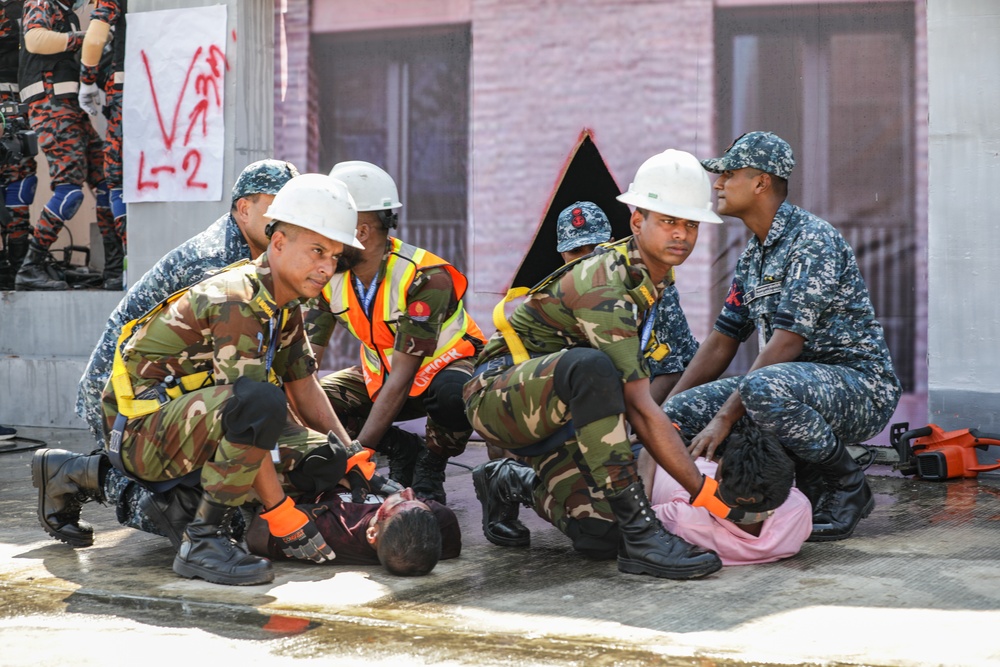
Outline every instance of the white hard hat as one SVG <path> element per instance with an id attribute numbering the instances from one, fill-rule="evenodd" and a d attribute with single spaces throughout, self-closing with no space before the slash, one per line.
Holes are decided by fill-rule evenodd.
<path id="1" fill-rule="evenodd" d="M 723 223 L 722 219 L 712 210 L 711 183 L 707 174 L 698 159 L 689 153 L 671 148 L 646 160 L 637 170 L 634 181 L 630 184 L 628 191 L 618 196 L 618 200 L 636 207 L 683 219 L 711 223 Z"/>
<path id="2" fill-rule="evenodd" d="M 357 208 L 346 185 L 342 182 L 325 174 L 304 174 L 292 179 L 278 191 L 263 217 L 287 223 L 313 231 L 335 241 L 361 249 L 363 245 L 356 239 Z"/>
<path id="3" fill-rule="evenodd" d="M 331 176 L 344 182 L 347 186 L 356 203 L 359 212 L 383 210 L 401 208 L 402 204 L 399 199 L 397 186 L 389 174 L 378 166 L 368 162 L 355 160 L 337 163 L 330 172 Z"/>

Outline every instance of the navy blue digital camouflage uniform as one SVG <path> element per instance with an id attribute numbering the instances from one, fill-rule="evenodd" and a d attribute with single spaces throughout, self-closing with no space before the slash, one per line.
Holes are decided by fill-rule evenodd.
<path id="1" fill-rule="evenodd" d="M 76 410 L 77 415 L 86 421 L 96 440 L 98 448 L 103 450 L 105 441 L 104 417 L 101 404 L 101 396 L 112 370 L 115 346 L 125 324 L 139 317 L 173 293 L 199 282 L 210 274 L 234 263 L 252 257 L 249 246 L 231 213 L 226 213 L 202 232 L 170 251 L 133 285 L 112 313 L 79 383 Z M 161 533 L 150 520 L 137 510 L 142 490 L 116 469 L 110 468 L 103 488 L 107 502 L 116 506 L 118 521 L 124 525 L 157 534 Z M 243 171 L 233 189 L 232 201 L 254 193 L 275 194 L 286 181 L 299 174 L 289 162 L 265 160 L 251 164 Z"/>
<path id="2" fill-rule="evenodd" d="M 664 375 L 682 373 L 698 350 L 699 344 L 691 332 L 680 304 L 679 293 L 672 282 L 664 288 L 654 308 L 651 324 L 651 332 L 648 343 L 643 339 L 645 356 L 649 366 L 651 379 Z"/>
<path id="3" fill-rule="evenodd" d="M 858 443 L 879 433 L 890 420 L 902 392 L 877 318 L 852 248 L 832 225 L 805 210 L 785 202 L 780 205 L 764 243 L 753 235 L 738 262 L 730 291 L 714 327 L 717 332 L 743 342 L 757 329 L 761 349 L 777 329 L 787 330 L 806 339 L 798 360 L 766 366 L 741 377 L 728 378 L 696 387 L 670 398 L 663 409 L 680 426 L 685 438 L 693 438 L 709 423 L 731 394 L 738 389 L 749 419 L 762 429 L 774 433 L 786 448 L 806 462 L 817 463 L 827 460 L 838 444 Z"/>

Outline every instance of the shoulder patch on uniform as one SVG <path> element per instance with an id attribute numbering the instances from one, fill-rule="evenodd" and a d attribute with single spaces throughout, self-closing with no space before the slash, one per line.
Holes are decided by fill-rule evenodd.
<path id="1" fill-rule="evenodd" d="M 407 313 L 410 318 L 415 321 L 423 322 L 428 320 L 430 315 L 430 309 L 427 303 L 422 301 L 414 301 L 408 305 Z"/>

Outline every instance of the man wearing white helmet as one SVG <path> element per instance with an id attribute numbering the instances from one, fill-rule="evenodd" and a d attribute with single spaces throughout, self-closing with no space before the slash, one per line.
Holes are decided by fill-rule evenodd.
<path id="1" fill-rule="evenodd" d="M 685 487 L 696 504 L 727 517 L 733 510 L 716 496 L 716 483 L 698 472 L 675 429 L 650 394 L 648 364 L 644 361 L 640 335 L 661 291 L 672 282 L 672 269 L 690 256 L 702 222 L 722 222 L 711 209 L 711 184 L 696 158 L 682 151 L 668 150 L 641 164 L 631 188 L 618 199 L 635 207 L 630 223 L 634 236 L 606 247 L 562 268 L 534 288 L 487 344 L 464 394 L 470 423 L 487 441 L 527 459 L 536 475 L 511 475 L 486 481 L 503 489 L 502 498 L 525 503 L 571 538 L 577 551 L 596 559 L 617 557 L 619 571 L 678 579 L 702 577 L 722 567 L 718 557 L 667 532 L 654 516 L 638 474 L 627 431 L 629 423 L 654 459 Z M 569 459 L 592 491 L 581 496 L 574 474 L 555 484 L 549 474 Z M 484 503 L 484 529 L 490 538 L 490 503 Z M 494 497 L 493 488 L 479 497 Z M 509 463 L 498 470 L 516 469 Z"/>
<path id="2" fill-rule="evenodd" d="M 447 458 L 463 453 L 472 430 L 465 416 L 461 393 L 485 338 L 464 307 L 467 278 L 444 259 L 389 235 L 399 220 L 395 211 L 402 206 L 394 180 L 385 171 L 369 162 L 352 161 L 336 164 L 330 174 L 346 183 L 359 209 L 357 235 L 364 249 L 345 248 L 335 275 L 306 319 L 313 348 L 325 348 L 336 325 L 345 327 L 361 344 L 361 364 L 323 377 L 322 385 L 337 414 L 360 445 L 386 452 L 391 457 L 390 477 L 405 487 L 410 485 L 419 497 L 444 503 L 447 497 L 443 488 Z M 426 449 L 417 438 L 392 427 L 393 422 L 426 417 Z"/>
<path id="3" fill-rule="evenodd" d="M 316 365 L 303 331 L 300 300 L 316 297 L 330 279 L 345 246 L 362 247 L 355 236 L 356 208 L 344 184 L 323 174 L 306 174 L 290 180 L 277 194 L 266 213 L 270 243 L 263 255 L 203 280 L 126 327 L 112 378 L 104 391 L 103 402 L 110 439 L 107 452 L 117 467 L 150 486 L 190 479 L 203 489 L 194 518 L 188 523 L 172 567 L 177 574 L 229 585 L 261 584 L 274 579 L 270 561 L 247 553 L 225 530 L 232 513 L 254 493 L 264 508 L 262 516 L 288 556 L 323 561 L 335 557 L 309 516 L 297 508 L 286 492 L 314 496 L 333 488 L 346 473 L 349 440 L 315 378 Z M 304 427 L 288 419 L 286 396 L 293 402 Z"/>

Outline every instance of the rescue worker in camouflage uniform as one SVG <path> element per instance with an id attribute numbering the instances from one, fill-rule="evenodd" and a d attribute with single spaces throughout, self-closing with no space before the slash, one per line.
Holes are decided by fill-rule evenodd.
<path id="1" fill-rule="evenodd" d="M 615 519 L 601 491 L 591 491 L 585 479 L 576 473 L 576 465 L 568 458 L 550 462 L 537 493 L 540 499 L 536 506 L 530 492 L 519 495 L 519 491 L 536 489 L 536 476 L 531 467 L 515 461 L 505 461 L 504 450 L 487 443 L 491 461 L 475 467 L 472 474 L 475 489 L 483 509 L 483 529 L 488 540 L 500 546 L 529 546 L 530 531 L 519 519 L 519 505 L 522 500 L 530 507 L 551 507 L 562 504 L 560 512 L 567 516 L 586 514 L 588 531 L 605 535 L 601 542 L 607 546 L 606 557 L 614 557 L 616 549 L 612 539 L 618 534 Z M 695 354 L 698 345 L 690 330 L 680 304 L 676 286 L 671 282 L 662 291 L 640 335 L 640 345 L 650 369 L 650 391 L 657 404 L 661 404 Z M 597 245 L 611 240 L 611 225 L 602 209 L 591 202 L 577 202 L 562 211 L 557 220 L 557 250 L 567 263 L 591 253 Z M 574 489 L 565 488 L 568 479 L 573 481 Z"/>
<path id="2" fill-rule="evenodd" d="M 280 189 L 299 173 L 292 163 L 267 158 L 248 165 L 239 176 L 232 190 L 230 211 L 200 233 L 169 252 L 132 286 L 113 312 L 80 380 L 75 412 L 89 425 L 100 453 L 86 456 L 59 449 L 41 449 L 35 452 L 32 462 L 33 479 L 39 490 L 38 513 L 43 528 L 55 538 L 76 547 L 90 546 L 94 540 L 92 525 L 80 519 L 80 501 L 98 500 L 116 507 L 118 521 L 124 525 L 179 540 L 162 521 L 153 521 L 170 510 L 171 503 L 184 501 L 176 490 L 163 494 L 153 494 L 110 466 L 103 450 L 107 439 L 100 397 L 111 374 L 115 347 L 124 326 L 144 314 L 173 293 L 197 283 L 212 273 L 241 260 L 257 259 L 267 247 L 265 213 Z"/>
<path id="3" fill-rule="evenodd" d="M 706 576 L 722 567 L 718 557 L 666 532 L 650 510 L 626 431 L 627 420 L 656 461 L 691 493 L 694 503 L 726 516 L 732 510 L 716 497 L 717 484 L 698 472 L 677 433 L 650 395 L 648 366 L 640 346 L 640 333 L 659 294 L 673 280 L 672 269 L 688 257 L 696 241 L 700 222 L 722 222 L 711 210 L 711 185 L 696 159 L 688 153 L 669 149 L 641 164 L 631 187 L 618 199 L 636 207 L 629 224 L 635 236 L 604 247 L 553 274 L 530 293 L 488 343 L 464 392 L 470 423 L 489 443 L 509 449 L 528 461 L 537 474 L 535 481 L 522 476 L 515 496 L 570 537 L 576 550 L 596 559 L 617 556 L 619 571 L 679 579 Z M 577 469 L 552 488 L 540 482 L 567 460 Z M 573 477 L 582 476 L 589 487 L 585 497 L 570 497 L 578 488 Z M 614 516 L 614 525 L 603 517 Z"/>
<path id="4" fill-rule="evenodd" d="M 344 184 L 324 174 L 308 174 L 290 180 L 267 209 L 269 246 L 261 257 L 205 279 L 139 322 L 121 352 L 103 396 L 111 457 L 119 451 L 124 472 L 147 482 L 178 480 L 195 473 L 203 491 L 195 517 L 188 525 L 172 568 L 181 576 L 230 585 L 260 584 L 274 580 L 270 560 L 250 554 L 225 531 L 230 515 L 254 494 L 265 510 L 261 515 L 288 556 L 322 562 L 335 557 L 310 515 L 297 508 L 288 493 L 316 496 L 333 489 L 346 473 L 349 459 L 359 453 L 344 446 L 350 441 L 316 379 L 316 363 L 303 330 L 301 300 L 316 297 L 330 279 L 344 247 L 363 247 L 355 236 L 358 212 Z M 290 401 L 305 427 L 287 415 Z"/>
<path id="5" fill-rule="evenodd" d="M 22 20 L 22 48 L 20 57 L 19 80 L 22 101 L 28 104 L 29 122 L 37 134 L 39 146 L 46 155 L 53 194 L 43 209 L 30 241 L 27 255 L 15 279 L 16 290 L 55 290 L 69 287 L 53 265 L 48 250 L 67 221 L 75 215 L 83 202 L 82 184 L 89 183 L 95 197 L 98 226 L 102 237 L 114 236 L 115 232 L 108 191 L 103 172 L 103 144 L 77 99 L 79 88 L 79 65 L 77 53 L 81 48 L 83 37 L 75 10 L 83 6 L 84 0 L 65 3 L 58 0 L 26 0 Z"/>
<path id="6" fill-rule="evenodd" d="M 418 497 L 446 503 L 444 484 L 446 459 L 463 453 L 472 430 L 465 416 L 461 393 L 485 338 L 463 305 L 468 279 L 445 260 L 389 235 L 399 219 L 394 210 L 401 207 L 395 182 L 383 169 L 365 161 L 349 161 L 335 165 L 330 175 L 346 183 L 359 208 L 358 236 L 365 250 L 345 249 L 335 275 L 307 316 L 313 347 L 325 348 L 336 324 L 344 327 L 361 342 L 361 364 L 326 375 L 320 383 L 348 431 L 366 448 L 379 444 L 394 422 L 426 417 L 426 447 L 413 446 L 398 437 L 391 439 L 390 460 L 403 458 L 390 468 L 390 477 L 403 486 L 411 486 Z"/>
<path id="7" fill-rule="evenodd" d="M 81 109 L 96 117 L 101 107 L 101 95 L 104 95 L 104 114 L 107 120 L 103 156 L 104 175 L 109 194 L 110 207 L 114 221 L 114 234 L 102 235 L 104 250 L 103 290 L 122 290 L 124 285 L 123 277 L 126 239 L 126 208 L 123 199 L 122 162 L 121 154 L 122 136 L 121 128 L 126 25 L 127 0 L 96 0 L 81 50 L 80 90 L 78 96 Z M 110 58 L 102 57 L 109 40 L 112 47 Z"/>
<path id="8" fill-rule="evenodd" d="M 0 215 L 0 234 L 2 245 L 0 256 L 0 290 L 14 290 L 14 279 L 27 252 L 31 230 L 30 219 L 30 206 L 33 202 L 37 184 L 35 156 L 25 155 L 19 159 L 7 160 L 0 163 L 0 186 L 8 216 Z M 18 68 L 20 44 L 20 21 L 24 0 L 0 0 L 0 105 L 16 105 L 20 103 L 18 80 Z"/>
<path id="9" fill-rule="evenodd" d="M 739 217 L 753 234 L 738 261 L 729 293 L 712 331 L 673 390 L 663 409 L 691 440 L 690 453 L 711 459 L 737 422 L 744 416 L 766 433 L 774 434 L 799 462 L 798 482 L 814 505 L 812 541 L 845 540 L 875 505 L 863 472 L 845 447 L 880 433 L 893 414 L 902 390 L 852 248 L 834 226 L 787 201 L 787 182 L 795 163 L 790 145 L 773 133 L 756 131 L 739 137 L 722 157 L 703 161 L 706 170 L 720 174 L 715 184 L 719 213 Z M 718 379 L 755 328 L 760 352 L 746 376 Z"/>

